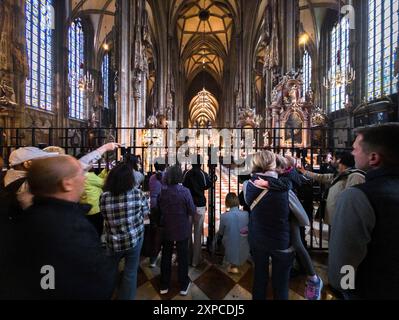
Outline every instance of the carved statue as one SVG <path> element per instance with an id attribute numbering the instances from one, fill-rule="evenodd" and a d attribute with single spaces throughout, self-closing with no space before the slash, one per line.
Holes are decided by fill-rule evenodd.
<path id="1" fill-rule="evenodd" d="M 256 110 L 251 108 L 247 106 L 246 108 L 240 108 L 239 111 L 239 116 L 238 127 L 242 128 L 249 127 L 254 128 L 259 127 L 263 119 L 261 116 L 256 114 Z"/>
<path id="2" fill-rule="evenodd" d="M 270 131 L 266 130 L 263 135 L 264 141 L 264 142 L 263 146 L 265 147 L 269 146 L 269 132 Z"/>
<path id="3" fill-rule="evenodd" d="M 151 128 L 156 128 L 158 123 L 158 120 L 156 116 L 154 115 L 150 115 L 147 120 L 148 126 Z"/>
<path id="4" fill-rule="evenodd" d="M 90 118 L 89 126 L 92 128 L 98 127 L 97 126 L 97 118 L 96 111 L 94 110 L 92 110 Z"/>
<path id="5" fill-rule="evenodd" d="M 141 74 L 141 70 L 137 70 L 136 68 L 136 71 L 134 73 L 133 80 L 132 78 L 133 86 L 133 95 L 135 99 L 137 99 L 141 98 L 141 81 L 142 83 Z"/>
<path id="6" fill-rule="evenodd" d="M 150 35 L 148 21 L 148 14 L 145 10 L 144 12 L 143 27 L 143 41 L 145 46 L 147 47 L 151 47 L 152 45 L 151 37 Z"/>
<path id="7" fill-rule="evenodd" d="M 12 107 L 16 105 L 18 104 L 14 101 L 13 100 L 14 92 L 13 88 L 7 85 L 5 80 L 3 78 L 0 83 L 0 107 Z"/>
<path id="8" fill-rule="evenodd" d="M 235 93 L 235 108 L 240 109 L 241 109 L 242 105 L 241 92 L 241 86 Z"/>
<path id="9" fill-rule="evenodd" d="M 326 114 L 323 111 L 318 105 L 312 112 L 311 123 L 312 126 L 323 126 L 326 124 L 327 118 Z"/>
<path id="10" fill-rule="evenodd" d="M 299 104 L 300 100 L 300 90 L 297 84 L 294 84 L 289 91 L 289 93 L 290 103 L 295 106 L 297 106 Z"/>
<path id="11" fill-rule="evenodd" d="M 307 103 L 314 104 L 314 94 L 312 90 L 313 89 L 309 89 L 305 94 L 305 102 Z"/>
<path id="12" fill-rule="evenodd" d="M 171 91 L 168 91 L 166 105 L 166 112 L 167 110 L 168 119 L 172 119 L 171 117 L 171 113 L 173 109 L 173 96 Z"/>

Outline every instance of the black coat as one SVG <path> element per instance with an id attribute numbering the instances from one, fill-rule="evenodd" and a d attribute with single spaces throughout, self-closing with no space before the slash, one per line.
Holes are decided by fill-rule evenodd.
<path id="1" fill-rule="evenodd" d="M 3 277 L 4 284 L 0 292 L 0 297 L 10 299 L 110 299 L 115 287 L 117 264 L 113 258 L 106 256 L 105 251 L 101 246 L 100 240 L 95 229 L 85 216 L 89 208 L 81 205 L 52 198 L 36 198 L 33 205 L 15 222 L 11 225 L 14 235 L 7 244 L 0 244 L 14 247 L 14 251 L 7 260 L 5 268 L 7 274 Z M 41 280 L 49 273 L 41 274 L 42 266 L 53 266 L 55 273 L 55 290 L 43 290 L 41 286 Z"/>
<path id="2" fill-rule="evenodd" d="M 189 189 L 191 193 L 194 203 L 196 207 L 206 207 L 206 202 L 205 191 L 212 187 L 212 182 L 208 174 L 199 168 L 193 167 L 194 168 L 186 172 L 184 176 L 183 185 Z"/>

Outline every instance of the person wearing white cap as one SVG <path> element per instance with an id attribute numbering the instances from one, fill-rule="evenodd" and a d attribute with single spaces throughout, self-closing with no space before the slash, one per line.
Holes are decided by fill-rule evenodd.
<path id="1" fill-rule="evenodd" d="M 100 160 L 104 153 L 108 152 L 109 151 L 113 151 L 121 145 L 119 144 L 114 142 L 110 142 L 110 143 L 105 144 L 93 151 L 85 155 L 79 159 L 79 161 L 86 172 L 90 170 L 94 164 Z M 49 146 L 43 149 L 45 152 L 49 152 L 51 153 L 55 152 L 59 154 L 60 155 L 64 155 L 66 154 L 65 149 L 62 148 L 57 146 Z"/>
<path id="2" fill-rule="evenodd" d="M 11 168 L 4 178 L 4 186 L 14 189 L 11 184 L 16 184 L 16 195 L 19 203 L 22 209 L 28 208 L 32 203 L 33 197 L 29 190 L 29 186 L 25 180 L 32 161 L 33 160 L 57 156 L 63 153 L 58 150 L 53 150 L 57 152 L 47 152 L 35 147 L 22 147 L 12 152 L 9 158 L 9 164 Z M 85 171 L 88 171 L 94 163 L 100 159 L 105 152 L 114 150 L 120 145 L 116 143 L 107 143 L 79 160 Z"/>
<path id="3" fill-rule="evenodd" d="M 58 155 L 58 153 L 51 153 L 45 152 L 35 147 L 22 147 L 13 151 L 9 158 L 9 164 L 12 169 L 8 170 L 4 178 L 4 184 L 5 188 L 10 187 L 13 183 L 21 185 L 16 192 L 18 200 L 23 210 L 31 205 L 32 201 L 32 196 L 29 191 L 29 187 L 26 181 L 27 172 L 31 164 L 32 160 L 44 158 L 53 157 Z"/>

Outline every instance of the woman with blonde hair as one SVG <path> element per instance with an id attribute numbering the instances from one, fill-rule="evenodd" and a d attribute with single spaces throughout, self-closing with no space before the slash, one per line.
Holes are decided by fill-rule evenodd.
<path id="1" fill-rule="evenodd" d="M 283 300 L 288 300 L 289 284 L 289 277 L 294 257 L 294 253 L 290 245 L 289 204 L 288 191 L 277 190 L 271 187 L 267 188 L 259 186 L 254 182 L 259 180 L 267 181 L 270 186 L 279 184 L 278 175 L 276 171 L 276 157 L 271 151 L 263 151 L 255 154 L 252 159 L 252 170 L 253 174 L 251 180 L 246 184 L 245 191 L 245 197 L 246 203 L 251 207 L 249 226 L 249 243 L 255 267 L 254 274 L 253 288 L 252 292 L 254 300 L 265 300 L 269 276 L 269 259 L 272 258 L 272 282 L 274 299 Z"/>

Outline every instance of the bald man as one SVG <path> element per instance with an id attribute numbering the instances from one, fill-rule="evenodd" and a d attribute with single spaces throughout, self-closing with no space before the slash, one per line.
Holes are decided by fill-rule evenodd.
<path id="1" fill-rule="evenodd" d="M 31 191 L 34 196 L 34 203 L 16 223 L 16 236 L 13 240 L 15 251 L 18 255 L 14 255 L 12 264 L 9 268 L 9 273 L 6 287 L 11 298 L 24 299 L 110 299 L 115 285 L 116 273 L 116 263 L 105 255 L 95 229 L 86 218 L 85 214 L 89 211 L 90 206 L 83 206 L 78 203 L 84 188 L 84 171 L 79 161 L 69 156 L 60 156 L 33 161 L 27 176 Z"/>

